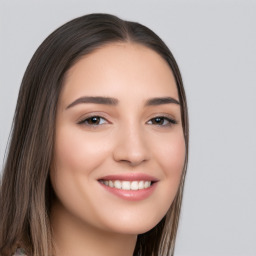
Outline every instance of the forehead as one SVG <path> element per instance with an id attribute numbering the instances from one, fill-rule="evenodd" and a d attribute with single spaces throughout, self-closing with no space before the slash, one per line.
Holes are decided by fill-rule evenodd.
<path id="1" fill-rule="evenodd" d="M 166 61 L 156 52 L 140 44 L 132 43 L 112 43 L 102 47 L 83 57 L 67 71 L 64 85 L 62 91 L 62 96 L 70 98 L 81 97 L 81 94 L 93 96 L 97 96 L 100 94 L 103 96 L 110 96 L 123 94 L 127 97 L 131 95 L 160 97 L 165 96 L 175 97 L 178 101 L 178 95 L 175 80 L 171 69 Z"/>

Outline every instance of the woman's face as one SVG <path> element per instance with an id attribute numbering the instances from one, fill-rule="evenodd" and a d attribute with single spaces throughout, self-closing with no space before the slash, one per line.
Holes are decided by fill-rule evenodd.
<path id="1" fill-rule="evenodd" d="M 164 216 L 172 203 L 178 188 L 182 172 L 185 156 L 185 145 L 182 127 L 179 99 L 174 78 L 170 68 L 160 55 L 150 49 L 138 44 L 130 43 L 113 43 L 95 51 L 79 60 L 67 73 L 57 108 L 56 131 L 53 166 L 50 174 L 53 187 L 56 194 L 59 214 L 65 216 L 70 219 L 70 223 L 75 222 L 102 230 L 125 234 L 138 234 L 143 233 L 154 227 Z"/>

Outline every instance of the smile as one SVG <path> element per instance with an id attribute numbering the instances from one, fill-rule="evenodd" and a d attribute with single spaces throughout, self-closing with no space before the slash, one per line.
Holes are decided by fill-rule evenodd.
<path id="1" fill-rule="evenodd" d="M 101 183 L 109 187 L 118 189 L 127 190 L 134 190 L 134 191 L 138 190 L 142 190 L 147 188 L 151 186 L 152 182 L 150 181 L 130 181 L 108 180 L 100 180 Z"/>
<path id="2" fill-rule="evenodd" d="M 149 197 L 154 191 L 157 185 L 159 180 L 154 177 L 150 176 L 146 174 L 134 173 L 128 173 L 130 174 L 113 175 L 105 176 L 98 179 L 99 184 L 109 193 L 113 194 L 113 195 L 126 200 L 132 201 L 136 201 L 143 200 Z"/>

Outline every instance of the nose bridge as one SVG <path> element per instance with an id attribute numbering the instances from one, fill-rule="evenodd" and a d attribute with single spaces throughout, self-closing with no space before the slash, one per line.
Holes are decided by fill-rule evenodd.
<path id="1" fill-rule="evenodd" d="M 143 125 L 133 119 L 127 121 L 120 126 L 118 133 L 116 146 L 114 150 L 114 159 L 117 161 L 121 161 L 126 162 L 134 166 L 139 164 L 149 159 L 149 149 L 147 146 L 147 142 L 145 136 L 145 132 L 143 129 Z"/>

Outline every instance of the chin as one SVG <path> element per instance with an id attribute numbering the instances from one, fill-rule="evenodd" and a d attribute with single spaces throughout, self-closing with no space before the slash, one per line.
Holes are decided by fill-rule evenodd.
<path id="1" fill-rule="evenodd" d="M 163 215 L 153 218 L 150 216 L 144 215 L 144 218 L 143 216 L 139 217 L 136 219 L 131 218 L 129 219 L 120 219 L 118 222 L 116 219 L 115 223 L 109 223 L 108 227 L 105 229 L 110 230 L 115 233 L 133 235 L 137 235 L 145 233 L 152 229 L 161 221 L 164 216 Z"/>

